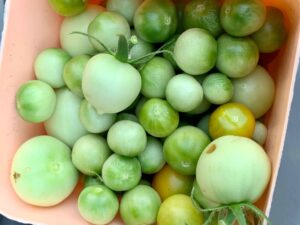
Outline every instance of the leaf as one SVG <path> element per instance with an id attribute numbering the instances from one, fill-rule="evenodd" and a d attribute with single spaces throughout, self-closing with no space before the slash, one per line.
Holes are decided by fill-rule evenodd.
<path id="1" fill-rule="evenodd" d="M 209 216 L 205 222 L 205 223 L 202 224 L 204 225 L 210 225 L 212 223 L 213 219 L 216 214 L 216 211 L 212 211 L 214 212 L 211 212 Z"/>
<path id="2" fill-rule="evenodd" d="M 124 35 L 119 35 L 118 46 L 117 51 L 115 57 L 122 62 L 126 62 L 128 61 L 129 49 L 128 43 Z"/>
<path id="3" fill-rule="evenodd" d="M 235 217 L 232 211 L 230 209 L 227 213 L 226 217 L 222 219 L 219 219 L 219 223 L 221 220 L 224 224 L 225 225 L 232 225 L 236 218 Z"/>
<path id="4" fill-rule="evenodd" d="M 247 208 L 251 210 L 251 211 L 255 213 L 255 215 L 256 215 L 266 220 L 268 224 L 272 225 L 272 223 L 266 215 L 258 208 L 252 204 L 250 203 L 244 203 L 243 205 Z"/>
<path id="5" fill-rule="evenodd" d="M 229 208 L 232 212 L 239 225 L 247 225 L 247 224 L 243 210 L 240 204 L 236 204 L 238 205 L 230 205 Z"/>

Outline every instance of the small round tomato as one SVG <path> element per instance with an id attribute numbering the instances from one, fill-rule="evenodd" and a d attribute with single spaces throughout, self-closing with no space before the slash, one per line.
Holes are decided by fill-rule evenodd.
<path id="1" fill-rule="evenodd" d="M 73 16 L 78 14 L 84 11 L 87 5 L 88 1 L 86 0 L 48 0 L 49 3 L 55 12 L 56 12 L 60 15 L 65 16 Z"/>
<path id="2" fill-rule="evenodd" d="M 157 224 L 160 225 L 202 225 L 204 222 L 204 217 L 202 213 L 194 206 L 192 201 L 190 197 L 186 195 L 181 194 L 177 194 L 170 197 L 163 202 L 160 207 L 157 218 Z"/>
<path id="3" fill-rule="evenodd" d="M 134 18 L 134 27 L 138 35 L 144 40 L 151 43 L 160 43 L 165 41 L 171 37 L 175 33 L 177 26 L 177 20 L 176 9 L 174 3 L 170 0 L 146 0 L 139 6 L 135 13 Z"/>
<path id="4" fill-rule="evenodd" d="M 209 122 L 209 132 L 210 136 L 214 139 L 226 135 L 234 135 L 247 137 L 251 138 L 253 134 L 255 127 L 255 119 L 251 111 L 245 106 L 239 103 L 228 103 L 218 107 L 211 115 Z"/>
<path id="5" fill-rule="evenodd" d="M 178 173 L 169 166 L 165 165 L 159 172 L 155 174 L 152 183 L 153 188 L 157 191 L 161 198 L 163 200 L 174 194 L 185 194 L 189 195 L 192 189 L 194 176 L 190 176 L 184 175 Z"/>

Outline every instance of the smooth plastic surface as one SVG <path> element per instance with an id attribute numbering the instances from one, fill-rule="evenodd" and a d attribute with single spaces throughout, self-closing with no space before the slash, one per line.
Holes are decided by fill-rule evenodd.
<path id="1" fill-rule="evenodd" d="M 15 95 L 18 88 L 21 84 L 30 79 L 34 79 L 33 64 L 36 55 L 45 48 L 59 47 L 59 28 L 62 18 L 56 15 L 48 5 L 47 1 L 35 0 L 9 0 L 5 29 L 2 46 L 0 74 L 0 101 L 1 107 L 0 128 L 0 213 L 15 220 L 37 224 L 55 224 L 59 223 L 76 225 L 87 224 L 80 216 L 77 209 L 77 199 L 80 189 L 80 185 L 70 197 L 60 205 L 49 208 L 39 208 L 25 204 L 15 194 L 10 183 L 9 176 L 11 161 L 16 150 L 24 141 L 36 135 L 45 133 L 41 125 L 34 125 L 23 121 L 17 114 L 15 108 Z M 289 36 L 286 45 L 277 54 L 273 54 L 270 58 L 275 57 L 273 61 L 264 60 L 263 64 L 268 68 L 276 83 L 276 96 L 274 104 L 266 119 L 268 124 L 269 131 L 265 148 L 272 162 L 273 173 L 272 179 L 264 197 L 257 203 L 268 215 L 270 209 L 284 142 L 291 103 L 299 55 L 300 14 L 299 10 L 300 6 L 300 0 L 268 0 L 266 4 L 278 6 L 284 11 L 289 29 Z M 110 224 L 122 224 L 118 219 Z"/>

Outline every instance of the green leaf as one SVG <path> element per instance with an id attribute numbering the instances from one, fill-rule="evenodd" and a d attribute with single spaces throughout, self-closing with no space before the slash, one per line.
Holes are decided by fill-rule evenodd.
<path id="1" fill-rule="evenodd" d="M 210 225 L 212 223 L 214 216 L 215 218 L 216 212 L 217 211 L 212 211 L 214 212 L 211 212 L 209 216 L 203 225 Z"/>
<path id="2" fill-rule="evenodd" d="M 236 218 L 235 217 L 232 211 L 230 209 L 229 211 L 228 209 L 227 214 L 224 218 L 219 218 L 219 223 L 218 225 L 222 224 L 223 225 L 232 225 Z"/>
<path id="3" fill-rule="evenodd" d="M 258 208 L 252 204 L 250 203 L 244 203 L 243 205 L 247 208 L 251 210 L 251 211 L 255 213 L 255 215 L 256 215 L 264 219 L 268 222 L 268 224 L 272 225 L 272 223 L 266 215 Z"/>
<path id="4" fill-rule="evenodd" d="M 155 55 L 160 54 L 166 52 L 170 53 L 168 54 L 174 54 L 170 51 L 166 50 L 158 50 L 154 52 L 152 52 L 141 57 L 136 59 L 130 60 L 129 59 L 128 63 L 133 64 L 140 64 L 145 63 L 152 59 Z"/>
<path id="5" fill-rule="evenodd" d="M 118 46 L 117 51 L 115 57 L 122 62 L 126 62 L 128 61 L 129 49 L 128 43 L 124 35 L 120 35 L 119 38 L 118 42 Z"/>
<path id="6" fill-rule="evenodd" d="M 230 205 L 229 208 L 231 210 L 239 225 L 247 225 L 247 224 L 243 210 L 241 206 L 242 205 L 236 204 L 238 205 Z"/>
<path id="7" fill-rule="evenodd" d="M 87 33 L 76 31 L 69 33 L 72 34 L 79 34 L 87 37 L 94 40 L 103 47 L 105 51 L 111 55 L 114 55 L 114 53 L 106 46 L 99 40 L 95 37 L 94 36 Z"/>

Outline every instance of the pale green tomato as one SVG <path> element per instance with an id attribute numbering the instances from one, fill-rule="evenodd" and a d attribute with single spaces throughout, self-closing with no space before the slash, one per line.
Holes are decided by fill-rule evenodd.
<path id="1" fill-rule="evenodd" d="M 119 113 L 117 116 L 117 121 L 125 120 L 129 120 L 134 122 L 138 122 L 138 117 L 137 119 L 136 115 L 129 113 Z"/>
<path id="2" fill-rule="evenodd" d="M 129 107 L 135 100 L 138 96 L 141 89 L 141 77 L 138 71 L 134 67 L 129 64 L 118 61 L 115 57 L 105 53 L 101 53 L 91 58 L 85 68 L 82 83 L 82 88 L 84 96 L 91 105 L 95 107 L 98 113 L 117 113 Z"/>
<path id="3" fill-rule="evenodd" d="M 197 127 L 204 131 L 207 134 L 209 134 L 209 124 L 210 114 L 208 114 L 202 117 L 201 118 L 197 124 Z"/>
<path id="4" fill-rule="evenodd" d="M 163 147 L 163 151 L 164 157 L 167 163 L 177 172 L 184 175 L 194 175 L 196 172 L 196 167 L 199 157 L 204 149 L 211 141 L 208 135 L 200 129 L 196 127 L 192 126 L 184 126 L 177 129 L 169 136 L 167 138 L 164 143 Z"/>
<path id="5" fill-rule="evenodd" d="M 127 120 L 121 120 L 112 125 L 109 130 L 107 136 L 107 141 L 110 148 L 116 153 L 120 155 L 132 157 L 136 156 L 142 152 L 143 152 L 146 146 L 147 142 L 147 138 L 146 133 L 142 126 L 139 123 Z"/>
<path id="6" fill-rule="evenodd" d="M 43 122 L 48 119 L 49 119 L 53 112 L 55 108 L 56 102 L 56 96 L 54 90 L 47 83 L 37 80 L 33 80 L 25 83 L 20 86 L 17 92 L 16 97 L 16 105 L 17 111 L 21 117 L 25 120 L 29 122 L 38 123 Z"/>
<path id="7" fill-rule="evenodd" d="M 208 111 L 208 110 L 211 106 L 212 104 L 207 100 L 205 96 L 203 96 L 202 100 L 198 105 L 196 108 L 191 111 L 190 111 L 186 113 L 194 115 L 196 114 L 200 114 L 205 112 Z"/>
<path id="8" fill-rule="evenodd" d="M 199 203 L 201 207 L 206 208 L 213 208 L 218 206 L 220 205 L 206 198 L 201 191 L 201 190 L 195 178 L 193 185 L 193 195 L 192 197 Z"/>
<path id="9" fill-rule="evenodd" d="M 93 224 L 100 225 L 104 225 L 110 223 L 115 217 L 117 213 L 119 208 L 119 204 L 118 199 L 115 193 L 108 188 L 103 185 L 95 185 L 84 188 L 81 192 L 78 199 L 78 208 L 81 216 L 87 221 Z"/>
<path id="10" fill-rule="evenodd" d="M 254 140 L 261 145 L 265 145 L 264 144 L 267 138 L 267 134 L 268 132 L 267 128 L 262 122 L 258 121 L 256 121 L 255 126 L 255 128 L 252 138 Z"/>
<path id="11" fill-rule="evenodd" d="M 66 86 L 75 94 L 81 97 L 83 97 L 82 88 L 82 78 L 84 69 L 90 57 L 86 55 L 78 55 L 80 56 L 76 56 L 66 63 L 64 70 L 63 76 Z"/>
<path id="12" fill-rule="evenodd" d="M 250 109 L 256 118 L 263 116 L 270 108 L 272 106 L 275 95 L 275 85 L 273 80 L 266 70 L 262 66 L 257 66 L 250 74 L 245 77 L 238 79 L 234 79 L 232 80 L 234 88 L 234 94 L 232 100 L 234 102 L 242 103 Z"/>
<path id="13" fill-rule="evenodd" d="M 186 195 L 182 194 L 177 194 L 171 196 L 164 201 L 161 205 L 158 213 L 157 220 L 157 225 L 200 225 L 204 224 L 204 215 L 194 206 L 192 201 L 190 197 Z"/>
<path id="14" fill-rule="evenodd" d="M 194 110 L 199 104 L 202 101 L 203 97 L 203 90 L 199 82 L 193 77 L 189 75 L 184 74 L 180 74 L 171 78 L 167 85 L 166 90 L 166 98 L 167 100 L 174 109 L 180 112 L 188 112 Z"/>
<path id="15" fill-rule="evenodd" d="M 155 49 L 153 45 L 152 44 L 145 41 L 138 37 L 135 31 L 133 29 L 131 32 L 130 42 L 131 42 L 133 46 L 130 49 L 128 58 L 131 59 L 136 59 L 144 56 L 154 51 Z"/>
<path id="16" fill-rule="evenodd" d="M 142 87 L 141 92 L 145 97 L 152 98 L 165 98 L 165 94 L 167 85 L 169 81 L 175 74 L 175 73 L 174 69 L 172 65 L 168 60 L 161 57 L 154 57 L 154 58 L 147 62 L 140 71 L 142 79 Z"/>
<path id="17" fill-rule="evenodd" d="M 54 88 L 58 88 L 62 87 L 66 84 L 65 83 L 63 79 L 63 72 L 65 64 L 72 58 L 63 50 L 58 48 L 51 48 L 43 50 L 41 53 L 39 53 L 35 60 L 34 64 L 34 68 L 35 74 L 37 79 L 43 81 L 47 83 L 52 87 Z"/>
<path id="18" fill-rule="evenodd" d="M 108 0 L 106 4 L 107 10 L 111 11 L 116 12 L 125 17 L 128 23 L 131 25 L 133 24 L 133 19 L 135 12 L 138 7 L 143 1 L 144 0 Z"/>
<path id="19" fill-rule="evenodd" d="M 124 35 L 127 40 L 130 38 L 130 27 L 128 23 L 124 17 L 117 13 L 113 12 L 103 11 L 105 12 L 100 12 L 100 13 L 90 24 L 88 28 L 88 34 L 93 36 L 96 38 L 103 44 L 108 48 L 113 51 L 116 51 L 117 49 L 119 37 L 120 35 Z M 104 50 L 103 46 L 99 44 L 99 43 L 92 39 L 90 39 L 91 44 L 95 47 L 98 51 L 103 52 Z"/>
<path id="20" fill-rule="evenodd" d="M 50 136 L 43 135 L 31 138 L 21 145 L 15 154 L 12 162 L 10 178 L 13 187 L 18 196 L 25 202 L 32 205 L 46 207 L 58 204 L 70 195 L 77 183 L 78 179 L 78 173 L 71 160 L 71 151 L 69 147 L 57 139 Z"/>
<path id="21" fill-rule="evenodd" d="M 120 206 L 120 214 L 122 219 L 126 225 L 154 224 L 156 221 L 156 219 L 161 202 L 161 200 L 157 192 L 151 187 L 144 185 L 139 185 L 125 193 L 122 198 Z"/>
<path id="22" fill-rule="evenodd" d="M 147 140 L 147 144 L 143 152 L 142 152 L 138 155 L 138 159 L 141 165 L 142 172 L 145 174 L 153 174 L 161 170 L 165 163 L 165 160 L 163 154 L 163 147 L 160 141 L 148 135 Z"/>
<path id="23" fill-rule="evenodd" d="M 168 102 L 164 100 L 156 98 L 151 99 L 146 101 L 140 109 L 139 118 L 140 123 L 149 134 L 155 137 L 166 137 L 172 133 L 178 126 L 179 122 L 179 116 L 178 112 L 174 110 Z"/>
<path id="24" fill-rule="evenodd" d="M 255 203 L 260 198 L 269 182 L 271 173 L 271 166 L 269 158 L 262 147 L 254 141 L 248 138 L 237 136 L 228 135 L 216 139 L 208 145 L 202 153 L 197 164 L 196 178 L 204 197 L 218 204 L 227 204 L 245 202 Z"/>
<path id="25" fill-rule="evenodd" d="M 105 185 L 111 189 L 115 191 L 126 191 L 134 187 L 138 184 L 141 179 L 142 173 L 140 164 L 138 160 L 134 157 L 129 157 L 113 154 L 105 161 L 102 170 L 102 177 Z"/>
<path id="26" fill-rule="evenodd" d="M 259 51 L 255 41 L 248 37 L 242 37 L 240 38 L 236 37 L 232 37 L 226 34 L 224 34 L 218 38 L 218 53 L 216 67 L 223 73 L 228 76 L 232 78 L 238 78 L 243 77 L 247 75 L 254 70 L 257 65 L 259 58 Z"/>
<path id="27" fill-rule="evenodd" d="M 100 173 L 103 165 L 105 161 L 111 154 L 111 152 L 107 144 L 106 140 L 102 137 L 98 135 L 92 134 L 87 134 L 87 135 L 80 137 L 75 143 L 72 150 L 72 161 L 75 167 L 81 172 L 86 175 L 92 176 Z"/>
<path id="28" fill-rule="evenodd" d="M 186 73 L 192 75 L 198 75 L 203 74 L 207 72 L 212 69 L 215 65 L 217 57 L 217 43 L 213 36 L 207 31 L 203 29 L 197 28 L 191 28 L 182 33 L 178 38 L 175 44 L 174 51 L 174 58 L 178 66 Z"/>
<path id="29" fill-rule="evenodd" d="M 79 34 L 70 34 L 75 31 L 86 33 L 88 32 L 88 27 L 92 20 L 101 12 L 105 10 L 102 6 L 89 4 L 86 10 L 80 14 L 72 17 L 68 17 L 64 19 L 60 28 L 60 42 L 61 46 L 68 54 L 72 56 L 76 56 L 85 54 L 92 55 L 97 53 L 97 51 L 92 45 L 87 37 Z"/>
<path id="30" fill-rule="evenodd" d="M 107 113 L 103 114 L 98 114 L 93 106 L 84 99 L 81 103 L 80 110 L 80 120 L 87 131 L 91 132 L 92 133 L 101 133 L 107 131 L 112 125 L 116 120 L 117 116 L 117 115 L 113 113 L 111 114 Z"/>
<path id="31" fill-rule="evenodd" d="M 208 75 L 204 80 L 202 85 L 204 94 L 207 100 L 212 103 L 215 104 L 223 104 L 229 101 L 232 97 L 234 92 L 233 85 L 231 81 L 226 75 L 219 73 L 215 73 Z"/>
<path id="32" fill-rule="evenodd" d="M 81 101 L 81 99 L 66 88 L 63 88 L 56 91 L 57 100 L 55 109 L 52 115 L 45 123 L 45 127 L 47 134 L 48 134 L 59 139 L 69 146 L 73 146 L 77 139 L 84 135 L 88 133 L 82 124 L 79 117 L 79 113 Z"/>
<path id="33" fill-rule="evenodd" d="M 87 0 L 48 0 L 48 2 L 52 8 L 55 12 L 62 16 L 73 16 L 78 14 L 85 10 L 88 2 Z"/>

